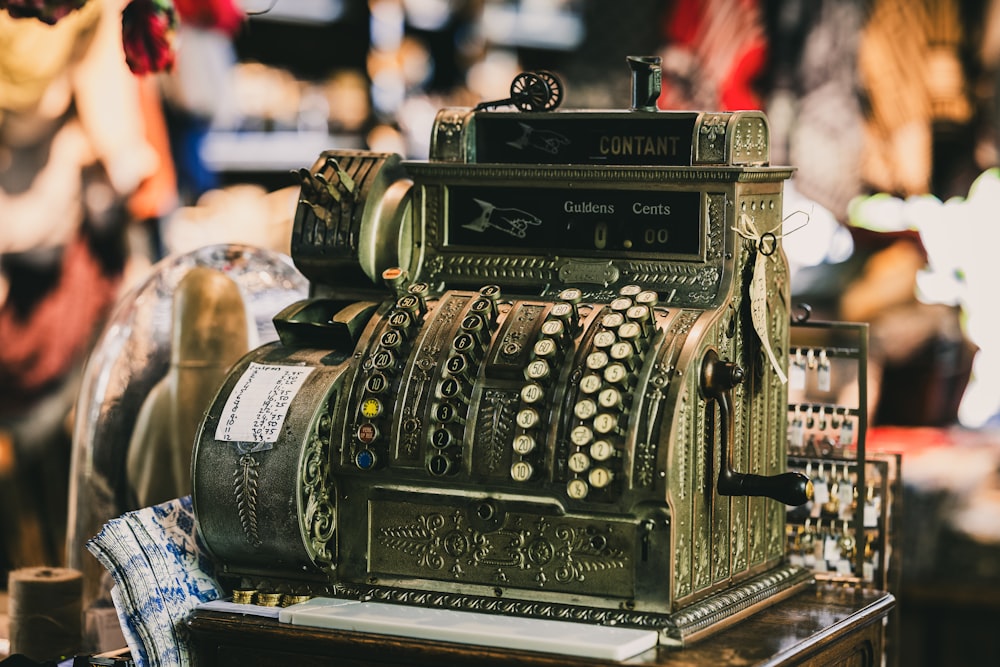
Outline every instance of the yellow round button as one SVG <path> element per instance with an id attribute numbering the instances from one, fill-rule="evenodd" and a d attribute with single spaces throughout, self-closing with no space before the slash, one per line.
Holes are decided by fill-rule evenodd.
<path id="1" fill-rule="evenodd" d="M 361 406 L 361 414 L 366 418 L 374 418 L 381 414 L 383 407 L 380 400 L 373 398 L 369 398 L 364 400 Z"/>

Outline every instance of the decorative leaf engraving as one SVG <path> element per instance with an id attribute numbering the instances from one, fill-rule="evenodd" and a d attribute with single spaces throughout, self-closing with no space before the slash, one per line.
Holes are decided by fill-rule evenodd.
<path id="1" fill-rule="evenodd" d="M 234 474 L 234 491 L 241 525 L 248 542 L 252 546 L 256 548 L 261 545 L 258 530 L 257 503 L 259 469 L 259 462 L 249 453 L 244 453 L 239 460 L 239 466 Z"/>
<path id="2" fill-rule="evenodd" d="M 417 517 L 417 523 L 382 529 L 378 537 L 381 545 L 397 550 L 417 558 L 416 564 L 420 567 L 425 567 L 435 570 L 439 570 L 444 567 L 444 560 L 440 552 L 442 544 L 440 536 L 436 533 L 447 523 L 443 515 L 436 513 Z"/>
<path id="3" fill-rule="evenodd" d="M 562 564 L 555 572 L 556 579 L 561 582 L 576 581 L 584 581 L 587 574 L 598 571 L 624 568 L 628 561 L 620 550 L 607 548 L 607 541 L 606 537 L 592 530 L 558 526 L 555 532 L 557 538 L 563 542 L 562 546 L 556 550 L 556 558 L 562 560 Z"/>
<path id="4" fill-rule="evenodd" d="M 514 422 L 514 416 L 516 395 L 509 392 L 491 390 L 485 394 L 480 408 L 476 432 L 476 442 L 485 444 L 484 448 L 487 455 L 487 468 L 490 473 L 494 472 L 498 469 L 502 462 L 506 444 L 511 441 L 511 429 Z"/>

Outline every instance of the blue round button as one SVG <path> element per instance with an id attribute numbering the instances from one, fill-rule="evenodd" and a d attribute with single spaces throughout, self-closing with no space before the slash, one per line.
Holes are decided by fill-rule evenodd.
<path id="1" fill-rule="evenodd" d="M 355 462 L 357 467 L 362 470 L 368 470 L 374 467 L 377 461 L 377 458 L 374 452 L 368 449 L 363 449 L 358 452 L 355 457 Z"/>

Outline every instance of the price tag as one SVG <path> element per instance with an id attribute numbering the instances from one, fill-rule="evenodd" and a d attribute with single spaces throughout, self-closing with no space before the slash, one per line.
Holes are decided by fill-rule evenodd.
<path id="1" fill-rule="evenodd" d="M 854 439 L 854 425 L 852 420 L 846 416 L 845 417 L 840 431 L 839 442 L 841 446 L 848 446 L 852 444 Z"/>
<path id="2" fill-rule="evenodd" d="M 831 390 L 831 372 L 830 363 L 820 364 L 817 369 L 817 387 L 819 391 L 828 392 Z"/>
<path id="3" fill-rule="evenodd" d="M 789 368 L 789 387 L 793 390 L 801 390 L 805 388 L 806 384 L 806 370 L 804 362 L 794 361 Z"/>
<path id="4" fill-rule="evenodd" d="M 864 506 L 863 516 L 864 526 L 867 528 L 874 528 L 878 526 L 878 512 L 875 504 L 869 501 Z"/>
<path id="5" fill-rule="evenodd" d="M 813 478 L 813 502 L 817 505 L 821 505 L 827 503 L 830 498 L 828 485 L 825 479 L 821 477 Z"/>
<path id="6" fill-rule="evenodd" d="M 804 444 L 804 430 L 801 418 L 796 417 L 789 421 L 788 432 L 788 436 L 789 446 L 793 449 L 801 449 Z"/>
<path id="7" fill-rule="evenodd" d="M 823 554 L 826 561 L 833 563 L 842 559 L 840 546 L 838 538 L 832 534 L 825 537 L 824 542 Z"/>
<path id="8" fill-rule="evenodd" d="M 314 369 L 305 367 L 250 363 L 228 397 L 215 432 L 215 440 L 229 442 L 272 443 L 276 442 L 293 399 Z"/>

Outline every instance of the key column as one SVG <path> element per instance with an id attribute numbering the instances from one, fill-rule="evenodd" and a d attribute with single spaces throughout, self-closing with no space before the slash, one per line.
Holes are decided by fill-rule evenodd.
<path id="1" fill-rule="evenodd" d="M 472 388 L 497 327 L 498 307 L 501 291 L 498 285 L 487 285 L 480 289 L 479 294 L 470 304 L 452 341 L 451 350 L 445 362 L 444 372 L 438 383 L 431 415 L 430 443 L 433 450 L 427 461 L 427 469 L 434 477 L 455 474 L 460 469 L 464 431 Z"/>
<path id="2" fill-rule="evenodd" d="M 577 307 L 582 297 L 580 290 L 572 288 L 561 291 L 542 323 L 538 337 L 531 350 L 528 364 L 524 371 L 525 382 L 520 391 L 520 404 L 515 420 L 515 433 L 512 443 L 512 462 L 510 472 L 511 479 L 517 482 L 527 482 L 538 477 L 544 455 L 543 446 L 544 434 L 548 427 L 548 417 L 551 407 L 553 377 L 558 375 L 560 366 L 579 329 L 579 318 Z"/>
<path id="3" fill-rule="evenodd" d="M 585 358 L 585 371 L 578 388 L 575 402 L 572 407 L 574 416 L 569 435 L 571 446 L 567 461 L 570 476 L 566 485 L 567 495 L 573 499 L 610 499 L 609 494 L 621 473 L 620 463 L 625 443 L 625 431 L 638 375 L 655 331 L 652 309 L 658 299 L 655 292 L 642 290 L 638 285 L 627 285 L 620 289 L 618 295 L 608 306 L 598 322 L 599 329 L 592 338 L 590 349 Z"/>
<path id="4" fill-rule="evenodd" d="M 414 336 L 427 312 L 425 297 L 428 287 L 422 283 L 415 283 L 408 288 L 408 293 L 400 296 L 385 318 L 385 325 L 372 352 L 362 365 L 366 375 L 356 417 L 353 460 L 356 467 L 361 470 L 370 470 L 378 467 L 384 463 L 386 432 L 392 416 L 386 406 L 393 404 L 393 388 L 398 385 L 400 370 L 411 345 Z"/>

